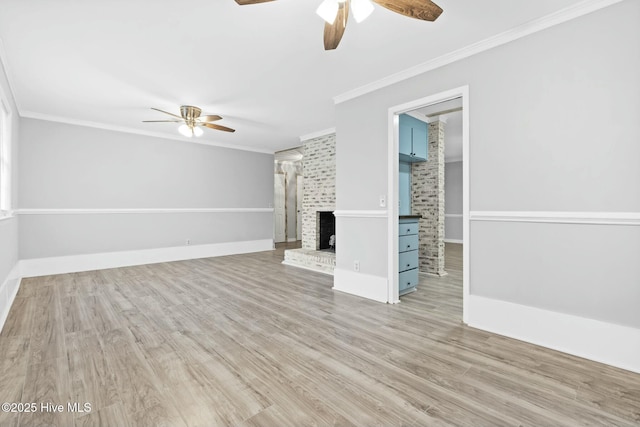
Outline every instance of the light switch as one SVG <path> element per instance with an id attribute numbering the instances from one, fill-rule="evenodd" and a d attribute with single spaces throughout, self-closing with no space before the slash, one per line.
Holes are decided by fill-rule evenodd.
<path id="1" fill-rule="evenodd" d="M 380 207 L 386 207 L 386 196 L 384 195 L 380 195 L 379 199 L 379 203 Z"/>

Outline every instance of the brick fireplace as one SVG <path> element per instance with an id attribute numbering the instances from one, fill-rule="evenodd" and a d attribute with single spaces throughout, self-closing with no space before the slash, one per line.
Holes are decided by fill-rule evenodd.
<path id="1" fill-rule="evenodd" d="M 303 167 L 304 185 L 302 209 L 302 249 L 285 250 L 284 264 L 301 267 L 332 274 L 335 266 L 335 252 L 321 251 L 328 242 L 329 237 L 320 236 L 321 223 L 334 230 L 332 234 L 335 234 L 335 220 L 333 214 L 335 207 L 335 178 L 336 174 L 335 149 L 335 133 L 322 136 L 303 141 Z"/>

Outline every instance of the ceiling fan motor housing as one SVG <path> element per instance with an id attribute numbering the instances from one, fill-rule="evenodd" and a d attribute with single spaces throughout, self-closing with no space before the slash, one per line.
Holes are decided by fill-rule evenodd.
<path id="1" fill-rule="evenodd" d="M 185 119 L 188 120 L 193 120 L 197 118 L 201 115 L 201 109 L 197 107 L 193 106 L 190 106 L 184 105 L 180 107 L 181 116 Z"/>

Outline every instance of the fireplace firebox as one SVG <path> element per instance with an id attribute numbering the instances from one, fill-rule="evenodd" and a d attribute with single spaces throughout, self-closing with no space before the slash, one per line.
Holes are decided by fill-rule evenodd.
<path id="1" fill-rule="evenodd" d="M 332 211 L 317 211 L 317 237 L 316 241 L 317 245 L 317 250 L 331 249 L 335 249 L 335 217 Z"/>

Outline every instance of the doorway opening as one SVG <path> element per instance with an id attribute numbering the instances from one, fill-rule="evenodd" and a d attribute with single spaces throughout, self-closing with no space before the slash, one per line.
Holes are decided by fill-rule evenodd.
<path id="1" fill-rule="evenodd" d="M 303 175 L 303 147 L 295 147 L 290 149 L 277 152 L 274 155 L 274 243 L 288 243 L 291 248 L 300 247 L 302 232 L 302 219 Z"/>
<path id="2" fill-rule="evenodd" d="M 419 255 L 418 268 L 422 280 L 436 281 L 447 274 L 447 267 L 458 276 L 458 287 L 461 277 L 463 302 L 462 319 L 466 323 L 469 286 L 469 165 L 468 159 L 469 137 L 469 112 L 468 87 L 465 86 L 389 108 L 389 162 L 388 166 L 389 186 L 388 225 L 390 248 L 388 255 L 388 289 L 390 302 L 400 302 L 399 293 L 407 293 L 399 278 L 408 276 L 405 268 L 417 268 L 405 261 L 410 258 L 409 248 L 399 248 L 399 215 L 420 217 L 416 233 L 419 237 L 419 249 L 414 252 Z M 428 153 L 425 159 L 408 160 L 406 153 L 401 155 L 401 132 L 401 120 L 407 118 L 428 130 Z M 417 152 L 415 145 L 411 151 L 412 156 Z M 403 259 L 403 265 L 399 266 L 399 258 Z"/>

